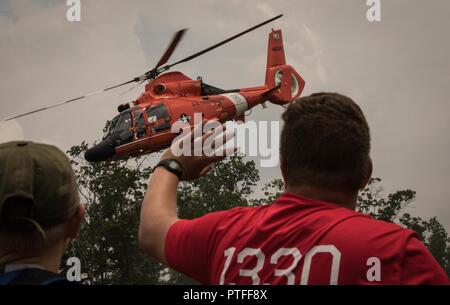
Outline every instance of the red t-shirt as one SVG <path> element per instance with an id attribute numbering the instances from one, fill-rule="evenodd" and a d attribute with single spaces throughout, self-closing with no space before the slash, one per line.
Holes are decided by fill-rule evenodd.
<path id="1" fill-rule="evenodd" d="M 337 205 L 285 193 L 271 205 L 259 207 L 240 207 L 225 211 L 211 213 L 193 220 L 179 220 L 171 226 L 167 235 L 165 250 L 167 262 L 173 268 L 204 284 L 449 284 L 449 279 L 435 259 L 419 239 L 416 233 L 394 224 L 372 219 L 368 216 Z"/>

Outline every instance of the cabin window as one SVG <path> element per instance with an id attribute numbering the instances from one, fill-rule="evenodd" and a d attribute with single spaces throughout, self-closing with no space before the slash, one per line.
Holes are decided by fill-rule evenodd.
<path id="1" fill-rule="evenodd" d="M 136 138 L 141 138 L 145 136 L 146 129 L 145 124 L 144 115 L 143 117 L 143 112 L 140 108 L 139 110 L 137 110 L 133 113 L 135 122 L 135 126 L 136 134 L 135 133 Z"/>
<path id="2" fill-rule="evenodd" d="M 170 120 L 169 113 L 165 104 L 158 104 L 158 105 L 151 107 L 146 110 L 147 113 L 148 123 L 153 124 L 155 125 L 152 129 L 152 133 L 155 133 L 170 129 L 171 125 L 170 124 Z"/>
<path id="3" fill-rule="evenodd" d="M 147 109 L 147 115 L 148 121 L 149 123 L 153 123 L 161 119 L 165 119 L 169 117 L 169 112 L 168 114 L 167 108 L 165 104 L 161 104 L 154 106 Z"/>

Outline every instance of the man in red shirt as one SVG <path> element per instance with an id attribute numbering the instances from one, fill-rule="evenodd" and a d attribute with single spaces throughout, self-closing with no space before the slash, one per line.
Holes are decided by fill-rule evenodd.
<path id="1" fill-rule="evenodd" d="M 202 283 L 213 284 L 449 284 L 448 277 L 414 232 L 394 224 L 375 220 L 366 215 L 354 211 L 356 206 L 358 191 L 366 186 L 372 172 L 369 128 L 361 109 L 350 98 L 334 93 L 318 93 L 291 103 L 283 115 L 284 125 L 281 136 L 280 151 L 280 161 L 286 192 L 272 204 L 260 207 L 240 207 L 225 211 L 207 214 L 194 220 L 181 220 L 176 217 L 176 193 L 179 180 L 193 180 L 206 173 L 214 162 L 222 157 L 175 157 L 168 149 L 163 155 L 152 176 L 142 207 L 139 239 L 141 247 L 145 253 Z"/>

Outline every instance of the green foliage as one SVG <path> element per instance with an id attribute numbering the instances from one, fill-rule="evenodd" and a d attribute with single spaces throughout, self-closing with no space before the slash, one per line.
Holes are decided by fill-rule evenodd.
<path id="1" fill-rule="evenodd" d="M 446 231 L 442 225 L 438 222 L 436 217 L 432 217 L 426 224 L 426 228 L 429 233 L 426 239 L 426 244 L 430 251 L 439 263 L 446 270 L 448 275 L 450 276 L 450 239 Z"/>
<path id="2" fill-rule="evenodd" d="M 358 210 L 377 219 L 385 221 L 394 222 L 405 207 L 406 207 L 415 199 L 416 192 L 411 190 L 401 190 L 391 194 L 389 194 L 386 199 L 381 196 L 382 188 L 376 186 L 376 184 L 380 182 L 381 178 L 371 178 L 367 187 L 360 192 L 358 199 Z"/>
<path id="3" fill-rule="evenodd" d="M 264 186 L 262 189 L 264 196 L 263 198 L 255 199 L 252 200 L 252 204 L 255 206 L 258 206 L 270 204 L 283 194 L 285 186 L 284 187 L 284 182 L 281 178 L 277 178 L 266 184 Z"/>
<path id="4" fill-rule="evenodd" d="M 75 171 L 80 193 L 86 206 L 86 218 L 81 230 L 79 237 L 70 247 L 67 255 L 79 257 L 88 282 L 94 284 L 109 284 L 158 283 L 161 265 L 150 260 L 142 255 L 137 243 L 137 232 L 140 209 L 144 194 L 147 179 L 151 170 L 143 165 L 143 160 L 137 160 L 132 164 L 122 161 L 95 163 L 85 162 L 83 156 L 88 147 L 85 142 L 80 145 L 72 147 L 68 152 Z"/>
<path id="5" fill-rule="evenodd" d="M 198 180 L 190 182 L 181 182 L 178 193 L 178 213 L 180 218 L 187 219 L 195 218 L 210 212 L 230 209 L 237 206 L 248 206 L 249 202 L 248 198 L 251 193 L 253 188 L 259 180 L 259 174 L 253 161 L 247 162 L 243 162 L 243 156 L 239 155 L 234 155 L 221 162 L 216 164 L 208 175 Z"/>

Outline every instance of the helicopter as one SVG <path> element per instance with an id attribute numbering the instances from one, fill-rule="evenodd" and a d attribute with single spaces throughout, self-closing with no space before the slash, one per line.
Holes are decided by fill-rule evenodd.
<path id="1" fill-rule="evenodd" d="M 178 134 L 171 131 L 171 126 L 176 122 L 180 121 L 192 127 L 194 114 L 201 113 L 203 122 L 215 120 L 221 123 L 232 120 L 245 122 L 245 113 L 258 105 L 265 107 L 266 101 L 283 106 L 295 100 L 301 95 L 305 85 L 303 78 L 296 72 L 294 68 L 286 63 L 281 30 L 270 30 L 268 41 L 266 73 L 264 85 L 256 87 L 226 90 L 204 83 L 201 77 L 194 80 L 178 71 L 166 72 L 174 66 L 191 60 L 283 16 L 280 14 L 233 36 L 172 64 L 166 64 L 187 30 L 183 29 L 175 33 L 170 44 L 154 68 L 139 76 L 122 83 L 47 107 L 42 108 L 7 119 L 11 120 L 38 112 L 57 107 L 101 93 L 134 83 L 142 84 L 146 81 L 145 90 L 134 102 L 118 105 L 119 114 L 111 120 L 101 141 L 85 152 L 85 159 L 89 162 L 96 162 L 118 160 L 122 160 L 156 152 L 169 147 Z"/>

